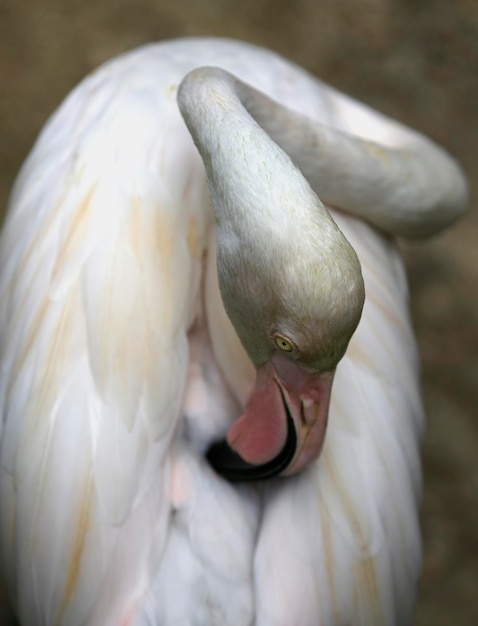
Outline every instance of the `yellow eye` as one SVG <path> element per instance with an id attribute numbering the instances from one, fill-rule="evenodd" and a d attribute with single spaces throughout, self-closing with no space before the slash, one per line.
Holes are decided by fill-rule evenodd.
<path id="1" fill-rule="evenodd" d="M 293 348 L 293 345 L 291 341 L 282 335 L 276 334 L 274 337 L 275 343 L 277 347 L 283 351 L 288 352 L 292 352 Z"/>

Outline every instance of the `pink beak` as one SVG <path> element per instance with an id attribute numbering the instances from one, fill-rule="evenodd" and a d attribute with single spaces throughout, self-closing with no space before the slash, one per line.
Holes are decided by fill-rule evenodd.
<path id="1" fill-rule="evenodd" d="M 222 465 L 228 465 L 225 442 L 216 445 L 217 456 L 211 448 L 209 457 L 213 466 L 231 480 L 255 480 L 281 474 L 288 475 L 298 472 L 318 457 L 324 443 L 333 377 L 333 372 L 318 373 L 306 371 L 303 367 L 277 353 L 272 359 L 258 368 L 254 387 L 243 414 L 228 431 L 227 441 L 231 454 L 235 456 L 237 477 L 234 471 L 222 471 Z"/>

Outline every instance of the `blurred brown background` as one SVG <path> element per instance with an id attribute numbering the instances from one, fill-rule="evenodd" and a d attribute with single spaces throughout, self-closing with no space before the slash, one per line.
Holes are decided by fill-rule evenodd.
<path id="1" fill-rule="evenodd" d="M 43 122 L 69 90 L 89 71 L 109 57 L 146 42 L 185 35 L 217 35 L 249 40 L 282 53 L 340 89 L 431 136 L 457 156 L 470 177 L 471 193 L 470 214 L 449 232 L 424 244 L 404 247 L 410 277 L 413 313 L 423 362 L 424 393 L 429 419 L 424 454 L 426 488 L 423 509 L 425 551 L 424 570 L 416 626 L 478 625 L 478 423 L 474 415 L 478 397 L 478 328 L 477 277 L 478 257 L 476 195 L 478 176 L 478 6 L 477 0 L 275 0 L 141 0 L 0 0 L 0 206 L 4 208 L 13 179 Z"/>

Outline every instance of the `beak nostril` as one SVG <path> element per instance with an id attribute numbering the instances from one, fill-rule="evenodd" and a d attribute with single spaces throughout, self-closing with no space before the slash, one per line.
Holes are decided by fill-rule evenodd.
<path id="1" fill-rule="evenodd" d="M 302 398 L 301 401 L 301 417 L 304 424 L 308 425 L 312 425 L 316 422 L 319 417 L 320 405 L 319 401 L 308 398 Z"/>

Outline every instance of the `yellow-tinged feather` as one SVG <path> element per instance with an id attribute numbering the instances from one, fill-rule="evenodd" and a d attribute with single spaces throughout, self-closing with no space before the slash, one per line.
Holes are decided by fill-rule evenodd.
<path id="1" fill-rule="evenodd" d="M 37 230 L 32 232 L 32 236 L 29 244 L 16 270 L 19 276 L 28 276 L 28 272 L 26 268 L 31 264 L 38 267 L 38 258 L 39 252 L 44 250 L 47 246 L 47 240 L 51 237 L 54 230 L 55 223 L 61 219 L 65 206 L 65 201 L 68 194 L 68 188 L 66 187 L 61 195 L 44 221 L 39 226 Z M 13 237 L 10 245 L 14 244 Z"/>
<path id="2" fill-rule="evenodd" d="M 380 626 L 387 623 L 383 612 L 375 562 L 374 558 L 367 558 L 355 561 L 354 565 L 355 595 L 355 601 L 357 609 L 357 626 Z"/>
<path id="3" fill-rule="evenodd" d="M 70 558 L 70 565 L 66 577 L 65 586 L 60 607 L 54 621 L 55 625 L 59 626 L 62 622 L 69 603 L 75 590 L 80 573 L 81 563 L 87 535 L 91 521 L 91 514 L 92 502 L 94 495 L 94 481 L 91 472 L 88 472 L 84 482 L 81 499 L 79 497 L 79 509 L 77 517 L 75 539 L 74 537 L 73 548 Z"/>
<path id="4" fill-rule="evenodd" d="M 328 594 L 332 607 L 332 615 L 335 624 L 341 624 L 341 613 L 336 588 L 336 574 L 334 570 L 334 559 L 333 542 L 331 530 L 331 521 L 330 516 L 325 507 L 319 505 L 320 518 L 322 530 L 322 535 L 324 550 L 324 562 L 328 587 Z"/>
<path id="5" fill-rule="evenodd" d="M 36 347 L 36 343 L 39 335 L 43 327 L 46 316 L 49 309 L 49 301 L 46 299 L 43 300 L 37 313 L 34 318 L 26 336 L 24 343 L 18 356 L 14 361 L 13 366 L 11 370 L 6 393 L 8 405 L 8 397 L 12 394 L 20 374 L 24 370 L 27 359 L 30 357 L 32 349 Z M 23 323 L 23 319 L 19 316 L 13 321 L 13 325 Z M 12 330 L 15 332 L 15 325 Z"/>
<path id="6" fill-rule="evenodd" d="M 31 398 L 27 405 L 21 439 L 18 443 L 16 468 L 18 476 L 22 477 L 25 471 L 32 471 L 35 466 L 31 459 L 42 458 L 41 468 L 48 457 L 49 448 L 48 442 L 53 426 L 54 407 L 63 391 L 64 373 L 78 338 L 73 330 L 76 326 L 76 308 L 79 302 L 77 293 L 70 293 L 63 303 L 46 301 L 40 320 L 30 335 L 31 342 L 27 344 L 30 350 L 34 347 L 41 353 L 33 358 L 40 356 L 45 367 L 37 370 L 37 377 L 32 386 Z M 22 358 L 24 363 L 29 352 Z M 41 490 L 36 496 L 41 499 Z"/>
<path id="7" fill-rule="evenodd" d="M 61 243 L 52 277 L 53 284 L 60 273 L 65 272 L 65 267 L 67 266 L 69 258 L 73 256 L 80 246 L 84 247 L 84 243 L 90 229 L 88 222 L 92 199 L 96 188 L 96 184 L 94 184 L 85 195 L 83 199 L 79 202 L 76 210 L 70 217 L 67 231 Z"/>
<path id="8" fill-rule="evenodd" d="M 353 486 L 347 483 L 340 469 L 325 449 L 324 454 L 324 470 L 326 471 L 331 482 L 331 487 L 335 492 L 338 499 L 343 509 L 342 516 L 346 519 L 351 531 L 354 547 L 360 559 L 364 559 L 369 558 L 376 550 L 376 546 L 371 545 L 371 521 L 368 515 L 364 515 L 360 508 L 359 498 L 359 494 L 354 494 L 355 498 L 352 496 Z"/>

